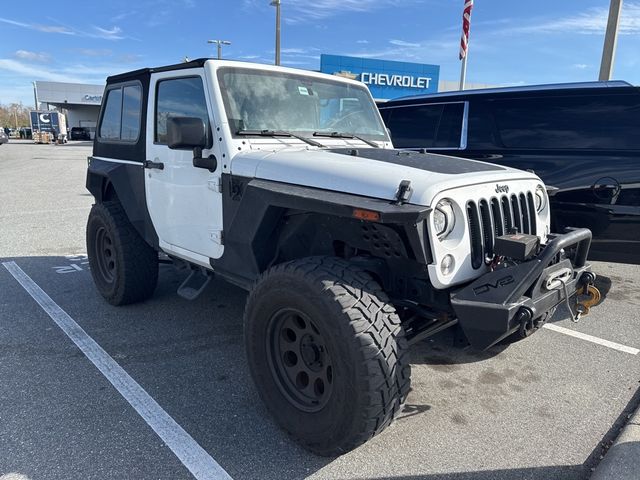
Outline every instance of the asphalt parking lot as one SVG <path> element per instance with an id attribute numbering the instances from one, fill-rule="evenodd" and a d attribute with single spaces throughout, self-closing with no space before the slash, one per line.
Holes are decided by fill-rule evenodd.
<path id="1" fill-rule="evenodd" d="M 278 479 L 286 478 L 341 479 L 587 479 L 631 411 L 640 403 L 640 313 L 640 266 L 594 262 L 594 268 L 606 293 L 606 300 L 578 323 L 555 319 L 551 325 L 592 336 L 582 339 L 557 329 L 544 329 L 524 341 L 479 352 L 455 346 L 450 332 L 411 347 L 413 388 L 402 416 L 392 427 L 357 450 L 338 458 L 319 458 L 301 449 L 276 427 L 261 404 L 249 376 L 244 353 L 241 321 L 246 292 L 220 280 L 211 282 L 205 293 L 191 303 L 175 295 L 184 274 L 164 265 L 156 295 L 146 303 L 118 308 L 107 305 L 95 290 L 84 257 L 84 227 L 92 199 L 84 187 L 84 175 L 91 144 L 80 142 L 55 147 L 14 141 L 0 147 L 0 263 L 17 266 L 92 338 L 191 438 L 233 478 Z M 194 478 L 176 455 L 37 303 L 6 267 L 0 267 L 0 474 L 18 473 L 30 479 L 110 478 L 167 479 Z"/>

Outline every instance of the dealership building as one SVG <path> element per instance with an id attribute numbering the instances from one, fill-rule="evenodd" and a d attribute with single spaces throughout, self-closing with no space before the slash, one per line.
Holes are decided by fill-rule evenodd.
<path id="1" fill-rule="evenodd" d="M 35 84 L 37 98 L 40 110 L 47 110 L 54 109 L 63 112 L 66 116 L 68 129 L 75 127 L 88 127 L 93 131 L 96 126 L 105 85 L 99 85 L 38 81 Z"/>

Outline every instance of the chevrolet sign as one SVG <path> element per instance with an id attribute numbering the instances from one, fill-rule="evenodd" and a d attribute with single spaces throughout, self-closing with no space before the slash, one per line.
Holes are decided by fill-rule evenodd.
<path id="1" fill-rule="evenodd" d="M 321 72 L 358 80 L 365 84 L 374 98 L 379 100 L 397 98 L 402 96 L 419 94 L 436 93 L 438 89 L 440 67 L 436 65 L 405 62 L 368 58 L 321 54 Z"/>
<path id="2" fill-rule="evenodd" d="M 363 72 L 360 79 L 363 83 L 371 85 L 388 86 L 393 86 L 409 88 L 428 89 L 432 78 L 430 77 L 417 77 L 406 75 L 393 75 L 378 73 Z"/>

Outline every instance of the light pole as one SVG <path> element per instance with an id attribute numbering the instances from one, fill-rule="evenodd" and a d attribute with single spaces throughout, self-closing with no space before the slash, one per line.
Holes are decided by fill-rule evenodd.
<path id="1" fill-rule="evenodd" d="M 271 0 L 270 5 L 276 7 L 276 15 L 275 48 L 275 65 L 280 65 L 280 38 L 281 26 L 280 28 L 281 22 L 281 0 Z"/>
<path id="2" fill-rule="evenodd" d="M 619 21 L 623 0 L 611 0 L 606 32 L 601 63 L 599 78 L 600 81 L 607 81 L 611 79 L 617 41 Z"/>
<path id="3" fill-rule="evenodd" d="M 217 46 L 217 58 L 220 59 L 222 58 L 222 46 L 225 45 L 231 45 L 231 42 L 226 40 L 208 40 L 207 43 L 210 44 L 216 44 Z"/>
<path id="4" fill-rule="evenodd" d="M 35 110 L 38 110 L 39 104 L 38 100 L 37 87 L 35 80 L 33 83 L 32 81 L 34 94 Z"/>

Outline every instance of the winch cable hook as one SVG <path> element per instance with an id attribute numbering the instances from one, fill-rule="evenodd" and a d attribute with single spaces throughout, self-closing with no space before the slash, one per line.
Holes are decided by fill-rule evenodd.
<path id="1" fill-rule="evenodd" d="M 566 281 L 566 279 L 559 278 L 558 280 L 561 282 L 563 289 L 567 308 L 571 317 L 572 322 L 577 323 L 581 318 L 583 316 L 588 314 L 591 307 L 599 303 L 601 296 L 600 291 L 593 284 L 587 283 L 585 285 L 582 294 L 588 296 L 589 298 L 583 301 L 579 302 L 576 294 L 576 304 L 575 309 L 576 313 L 574 314 L 570 304 L 568 291 Z"/>

